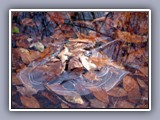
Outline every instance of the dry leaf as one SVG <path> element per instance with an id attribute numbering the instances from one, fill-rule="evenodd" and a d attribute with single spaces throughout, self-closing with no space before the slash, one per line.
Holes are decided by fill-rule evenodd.
<path id="1" fill-rule="evenodd" d="M 148 77 L 149 73 L 148 74 L 149 70 L 148 72 L 148 67 L 141 66 L 139 70 L 147 77 Z"/>
<path id="2" fill-rule="evenodd" d="M 129 101 L 134 103 L 138 102 L 141 98 L 141 95 L 138 84 L 135 80 L 136 79 L 131 78 L 133 77 L 127 76 L 125 78 L 124 76 L 123 82 L 123 86 L 126 91 L 127 91 L 128 95 L 128 99 Z"/>
<path id="3" fill-rule="evenodd" d="M 78 94 L 75 96 L 64 96 L 65 99 L 69 102 L 80 104 L 84 104 L 84 102 L 80 95 Z"/>
<path id="4" fill-rule="evenodd" d="M 90 80 L 99 80 L 99 79 L 96 74 L 92 71 L 89 71 L 83 75 L 85 79 Z"/>
<path id="5" fill-rule="evenodd" d="M 88 70 L 95 69 L 97 66 L 89 60 L 89 58 L 83 55 L 80 57 L 80 59 L 84 67 Z"/>
<path id="6" fill-rule="evenodd" d="M 22 94 L 20 95 L 31 97 L 29 96 L 33 96 L 32 95 L 37 93 L 37 90 L 32 87 L 33 86 L 27 85 L 25 83 L 24 87 L 18 86 L 16 86 L 18 92 Z"/>
<path id="7" fill-rule="evenodd" d="M 96 99 L 92 99 L 90 100 L 91 104 L 91 107 L 96 108 L 106 108 L 108 104 L 102 102 Z"/>
<path id="8" fill-rule="evenodd" d="M 77 57 L 73 57 L 69 62 L 68 65 L 68 69 L 71 70 L 77 68 L 81 68 L 82 70 L 82 66 L 83 67 L 81 63 Z"/>
<path id="9" fill-rule="evenodd" d="M 44 45 L 40 42 L 35 42 L 37 43 L 32 43 L 30 46 L 30 48 L 35 47 L 38 51 L 43 52 L 45 48 L 44 49 Z"/>
<path id="10" fill-rule="evenodd" d="M 141 36 L 134 34 L 132 34 L 128 32 L 122 32 L 119 30 L 117 30 L 116 33 L 117 39 L 120 40 L 127 42 L 135 43 L 139 43 L 146 42 L 147 41 L 147 37 L 145 36 Z"/>
<path id="11" fill-rule="evenodd" d="M 137 79 L 137 81 L 141 88 L 147 91 L 148 91 L 148 86 L 147 85 L 143 80 Z"/>
<path id="12" fill-rule="evenodd" d="M 28 108 L 40 108 L 40 106 L 37 100 L 35 100 L 37 99 L 32 96 L 30 97 L 21 96 L 20 99 L 23 105 Z"/>
<path id="13" fill-rule="evenodd" d="M 24 18 L 22 21 L 23 26 L 24 25 L 33 26 L 35 25 L 34 21 L 30 18 Z"/>
<path id="14" fill-rule="evenodd" d="M 39 58 L 39 52 L 31 50 L 32 51 L 28 51 L 28 50 L 23 48 L 19 48 L 18 51 L 19 56 L 20 55 L 22 60 L 25 64 L 29 64 L 29 63 L 38 58 Z"/>
<path id="15" fill-rule="evenodd" d="M 15 85 L 21 85 L 23 83 L 17 78 L 16 73 L 12 73 L 12 84 Z"/>
<path id="16" fill-rule="evenodd" d="M 65 105 L 67 104 L 61 103 L 61 107 L 64 108 L 69 108 L 69 106 Z"/>
<path id="17" fill-rule="evenodd" d="M 130 102 L 123 100 L 122 101 L 118 101 L 116 104 L 116 108 L 134 108 L 133 104 L 130 103 Z"/>
<path id="18" fill-rule="evenodd" d="M 89 58 L 92 63 L 93 63 L 98 67 L 104 67 L 102 66 L 106 65 L 107 59 L 103 58 L 93 57 L 91 57 Z"/>
<path id="19" fill-rule="evenodd" d="M 112 88 L 109 92 L 108 90 L 107 94 L 114 97 L 122 97 L 127 96 L 127 92 L 122 88 L 118 87 L 116 87 Z"/>
<path id="20" fill-rule="evenodd" d="M 147 104 L 146 104 L 142 104 L 144 105 L 137 105 L 136 108 L 144 109 L 149 107 L 148 106 Z"/>
<path id="21" fill-rule="evenodd" d="M 67 59 L 68 61 L 68 56 L 72 54 L 69 53 L 69 49 L 65 46 L 64 45 L 64 50 L 62 50 L 60 54 L 59 53 L 58 58 L 59 56 L 63 64 Z"/>
<path id="22" fill-rule="evenodd" d="M 59 24 L 63 24 L 64 22 L 64 13 L 62 12 L 48 12 L 49 15 L 51 19 L 55 22 Z"/>
<path id="23" fill-rule="evenodd" d="M 106 91 L 102 89 L 97 89 L 99 90 L 95 89 L 92 89 L 92 92 L 95 97 L 99 100 L 107 104 L 109 103 L 109 99 L 108 95 Z"/>

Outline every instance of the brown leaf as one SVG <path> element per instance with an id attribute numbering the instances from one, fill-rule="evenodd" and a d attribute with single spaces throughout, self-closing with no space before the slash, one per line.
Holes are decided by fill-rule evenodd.
<path id="1" fill-rule="evenodd" d="M 16 73 L 12 73 L 12 84 L 15 85 L 21 85 L 23 83 L 17 78 L 16 74 L 17 75 Z"/>
<path id="2" fill-rule="evenodd" d="M 92 99 L 90 100 L 91 104 L 91 107 L 96 108 L 106 108 L 108 104 L 102 102 L 96 99 Z"/>
<path id="3" fill-rule="evenodd" d="M 61 107 L 64 108 L 69 108 L 69 106 L 65 105 L 67 104 L 61 103 Z"/>
<path id="4" fill-rule="evenodd" d="M 147 34 L 149 32 L 148 29 L 149 25 L 148 27 L 148 12 L 114 12 L 112 23 L 113 25 L 111 26 L 119 29 L 122 30 L 122 29 L 129 32 L 134 33 L 143 34 Z"/>
<path id="5" fill-rule="evenodd" d="M 22 23 L 23 25 L 34 26 L 35 24 L 33 20 L 34 19 L 28 18 L 24 18 L 22 21 Z"/>
<path id="6" fill-rule="evenodd" d="M 102 89 L 96 90 L 98 89 L 92 89 L 92 92 L 95 97 L 99 100 L 107 104 L 109 103 L 109 100 L 108 95 L 106 91 Z"/>
<path id="7" fill-rule="evenodd" d="M 37 100 L 35 100 L 37 99 L 32 96 L 30 97 L 21 96 L 20 99 L 23 105 L 28 108 L 40 108 L 40 106 Z"/>
<path id="8" fill-rule="evenodd" d="M 84 104 L 84 102 L 80 95 L 78 94 L 75 96 L 64 96 L 65 99 L 69 102 L 80 104 Z"/>
<path id="9" fill-rule="evenodd" d="M 147 85 L 143 80 L 137 79 L 137 81 L 141 88 L 147 91 L 148 91 L 148 86 Z"/>
<path id="10" fill-rule="evenodd" d="M 116 104 L 116 108 L 134 108 L 133 104 L 130 103 L 130 102 L 123 100 L 122 101 L 118 101 Z"/>
<path id="11" fill-rule="evenodd" d="M 21 57 L 22 61 L 26 64 L 28 64 L 39 57 L 39 52 L 35 51 L 28 51 L 28 50 L 23 48 L 19 48 L 18 51 L 18 53 Z"/>
<path id="12" fill-rule="evenodd" d="M 94 57 L 90 57 L 91 62 L 93 63 L 98 67 L 104 67 L 102 66 L 106 65 L 107 59 L 103 58 Z"/>
<path id="13" fill-rule="evenodd" d="M 83 75 L 85 79 L 90 80 L 99 80 L 96 74 L 92 71 L 89 71 Z"/>
<path id="14" fill-rule="evenodd" d="M 49 56 L 50 50 L 49 46 L 48 48 L 47 48 L 42 52 L 35 51 L 33 50 L 29 50 L 22 48 L 17 48 L 17 52 L 20 56 L 22 60 L 25 64 L 28 64 L 33 61 L 40 58 L 41 59 L 47 56 L 48 54 Z"/>
<path id="15" fill-rule="evenodd" d="M 24 87 L 20 86 L 16 86 L 18 92 L 22 94 L 20 95 L 31 97 L 29 96 L 33 96 L 32 95 L 37 93 L 37 90 L 32 87 L 32 86 L 24 84 Z"/>
<path id="16" fill-rule="evenodd" d="M 123 82 L 123 86 L 126 91 L 127 91 L 128 95 L 128 100 L 131 102 L 135 103 L 139 101 L 141 97 L 141 92 L 140 94 L 138 83 L 134 80 L 136 79 L 131 78 L 133 77 L 127 76 L 125 78 L 124 76 Z"/>
<path id="17" fill-rule="evenodd" d="M 16 46 L 24 48 L 28 48 L 30 44 L 31 43 L 26 40 L 28 39 L 23 38 L 23 39 L 16 41 Z"/>
<path id="18" fill-rule="evenodd" d="M 147 78 L 149 74 L 148 71 L 148 67 L 146 67 L 142 66 L 142 68 L 141 66 L 139 70 L 140 70 Z"/>
<path id="19" fill-rule="evenodd" d="M 145 53 L 146 50 L 144 48 L 140 48 L 142 49 L 135 50 L 129 53 L 129 56 L 128 54 L 126 62 L 129 63 L 133 63 L 133 65 L 138 65 L 139 67 L 137 67 L 138 70 L 139 68 L 140 67 L 141 70 L 141 67 L 140 66 L 143 66 L 144 66 L 145 60 L 141 59 L 142 58 L 146 58 Z"/>
<path id="20" fill-rule="evenodd" d="M 112 88 L 109 92 L 108 90 L 107 94 L 114 97 L 122 97 L 127 96 L 127 92 L 122 88 L 118 87 L 116 87 Z"/>
<path id="21" fill-rule="evenodd" d="M 71 70 L 77 68 L 81 68 L 82 70 L 82 66 L 83 67 L 81 63 L 77 57 L 73 57 L 69 62 L 68 65 L 68 69 Z"/>
<path id="22" fill-rule="evenodd" d="M 149 105 L 144 104 L 142 105 L 137 105 L 136 108 L 144 109 L 149 107 L 147 106 Z"/>
<path id="23" fill-rule="evenodd" d="M 54 104 L 58 104 L 58 100 L 51 94 L 48 92 L 44 92 L 46 91 L 42 92 L 42 95 L 52 102 Z"/>
<path id="24" fill-rule="evenodd" d="M 146 42 L 147 41 L 147 37 L 143 36 L 135 35 L 137 34 L 132 34 L 129 32 L 123 32 L 119 30 L 117 30 L 116 33 L 117 39 L 121 41 L 121 40 L 127 42 L 135 43 L 139 43 Z"/>
<path id="25" fill-rule="evenodd" d="M 97 66 L 89 60 L 89 58 L 83 55 L 80 57 L 80 59 L 84 67 L 88 70 L 95 69 Z"/>
<path id="26" fill-rule="evenodd" d="M 51 19 L 55 22 L 59 24 L 63 24 L 64 22 L 64 16 L 63 12 L 48 12 L 49 15 Z"/>

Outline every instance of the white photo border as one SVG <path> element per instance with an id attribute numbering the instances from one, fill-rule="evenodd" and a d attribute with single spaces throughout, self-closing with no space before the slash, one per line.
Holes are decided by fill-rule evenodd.
<path id="1" fill-rule="evenodd" d="M 151 10 L 149 9 L 10 9 L 9 12 L 9 110 L 12 111 L 151 111 Z M 135 109 L 137 108 L 129 109 L 130 108 L 124 109 L 114 108 L 98 109 L 71 109 L 73 108 L 65 109 L 62 108 L 58 109 L 27 109 L 12 109 L 11 106 L 11 74 L 11 56 L 11 42 L 12 44 L 11 39 L 11 13 L 15 11 L 42 11 L 40 12 L 49 11 L 55 11 L 59 12 L 64 11 L 108 11 L 106 12 L 110 11 L 115 12 L 115 11 L 126 12 L 124 11 L 131 12 L 136 12 L 134 11 L 141 12 L 149 12 L 149 67 L 148 65 L 149 71 L 149 105 L 147 109 Z"/>

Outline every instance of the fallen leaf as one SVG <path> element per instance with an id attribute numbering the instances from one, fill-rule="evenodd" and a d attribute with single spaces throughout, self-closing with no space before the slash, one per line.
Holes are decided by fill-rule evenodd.
<path id="1" fill-rule="evenodd" d="M 44 49 L 44 45 L 40 42 L 35 42 L 37 43 L 32 43 L 30 46 L 30 48 L 35 47 L 38 51 L 43 52 L 45 48 Z"/>
<path id="2" fill-rule="evenodd" d="M 107 94 L 114 97 L 122 97 L 127 96 L 127 92 L 122 88 L 118 87 L 116 87 L 112 88 L 109 92 L 108 90 Z"/>
<path id="3" fill-rule="evenodd" d="M 144 105 L 137 105 L 136 108 L 144 109 L 149 107 L 148 106 L 147 104 L 146 104 L 142 104 Z"/>
<path id="4" fill-rule="evenodd" d="M 135 103 L 139 101 L 140 101 L 141 97 L 141 95 L 138 84 L 135 80 L 136 79 L 131 78 L 133 77 L 127 76 L 125 78 L 124 76 L 123 82 L 123 86 L 126 91 L 128 94 L 128 100 L 133 103 Z"/>
<path id="5" fill-rule="evenodd" d="M 102 102 L 96 99 L 92 99 L 90 100 L 91 104 L 91 107 L 94 108 L 106 108 L 108 104 Z"/>
<path id="6" fill-rule="evenodd" d="M 97 66 L 93 63 L 90 61 L 89 62 L 89 58 L 83 55 L 80 57 L 80 59 L 84 67 L 88 70 L 95 69 Z"/>
<path id="7" fill-rule="evenodd" d="M 34 54 L 37 53 L 38 54 L 38 52 L 34 51 L 30 52 L 26 49 L 22 48 L 19 48 L 18 51 L 18 53 L 21 57 L 22 61 L 26 64 L 28 64 L 39 57 L 37 56 L 39 55 Z M 33 54 L 33 52 L 34 52 L 34 53 Z"/>
<path id="8" fill-rule="evenodd" d="M 15 85 L 21 85 L 23 83 L 17 78 L 16 73 L 12 73 L 12 84 Z"/>
<path id="9" fill-rule="evenodd" d="M 48 92 L 44 92 L 46 91 L 42 92 L 42 95 L 52 102 L 54 104 L 58 104 L 58 100 L 51 94 Z"/>
<path id="10" fill-rule="evenodd" d="M 137 79 L 137 81 L 140 87 L 145 90 L 148 91 L 148 86 L 147 85 L 143 80 Z"/>
<path id="11" fill-rule="evenodd" d="M 148 12 L 114 12 L 112 23 L 112 27 L 118 28 L 118 29 L 122 30 L 122 29 L 129 32 L 134 33 L 143 34 L 147 34 L 149 32 L 148 29 Z"/>
<path id="12" fill-rule="evenodd" d="M 60 54 L 59 53 L 58 58 L 59 56 L 63 64 L 67 59 L 68 61 L 68 56 L 72 54 L 69 53 L 69 49 L 65 46 L 64 45 L 64 50 L 62 50 Z"/>
<path id="13" fill-rule="evenodd" d="M 20 33 L 19 28 L 15 26 L 13 26 L 12 29 L 12 33 Z"/>
<path id="14" fill-rule="evenodd" d="M 61 107 L 64 108 L 69 108 L 69 106 L 65 105 L 67 104 L 61 103 Z"/>
<path id="15" fill-rule="evenodd" d="M 84 104 L 84 102 L 80 95 L 78 94 L 75 96 L 64 96 L 65 99 L 69 102 L 80 104 Z"/>
<path id="16" fill-rule="evenodd" d="M 37 100 L 35 100 L 37 99 L 32 96 L 31 97 L 21 96 L 20 99 L 23 105 L 28 108 L 40 108 L 40 106 Z"/>
<path id="17" fill-rule="evenodd" d="M 149 73 L 148 69 L 148 65 L 147 67 L 141 66 L 139 70 L 140 70 L 147 78 L 149 74 L 148 71 Z"/>
<path id="18" fill-rule="evenodd" d="M 109 103 L 109 99 L 108 95 L 106 91 L 102 89 L 97 89 L 99 90 L 95 89 L 91 89 L 94 96 L 99 100 L 107 104 Z"/>
<path id="19" fill-rule="evenodd" d="M 94 40 L 96 39 L 92 39 L 82 38 L 78 38 L 76 39 L 69 39 L 69 42 L 76 42 L 85 43 L 89 43 L 93 45 L 94 45 L 96 41 Z"/>
<path id="20" fill-rule="evenodd" d="M 81 68 L 83 67 L 81 63 L 77 57 L 73 57 L 72 60 L 71 58 L 68 64 L 68 69 L 71 70 L 77 68 L 83 69 Z"/>
<path id="21" fill-rule="evenodd" d="M 62 12 L 48 12 L 49 15 L 51 19 L 55 22 L 59 24 L 63 24 L 64 22 L 64 13 Z"/>
<path id="22" fill-rule="evenodd" d="M 96 66 L 101 68 L 102 67 L 105 65 L 106 65 L 107 59 L 103 58 L 93 57 L 91 57 L 89 58 L 91 62 L 95 64 Z"/>
<path id="23" fill-rule="evenodd" d="M 115 108 L 134 108 L 134 105 L 131 103 L 127 101 L 123 100 L 119 101 L 118 101 L 115 106 L 117 107 Z"/>
<path id="24" fill-rule="evenodd" d="M 33 96 L 32 95 L 37 93 L 37 90 L 32 87 L 32 86 L 24 84 L 24 87 L 20 86 L 16 86 L 18 92 L 22 94 L 20 95 L 31 97 L 29 96 Z"/>
<path id="25" fill-rule="evenodd" d="M 34 19 L 28 18 L 23 18 L 25 19 L 21 19 L 23 20 L 21 21 L 23 25 L 34 26 L 35 24 L 33 20 Z"/>
<path id="26" fill-rule="evenodd" d="M 92 71 L 88 71 L 87 73 L 83 74 L 84 78 L 88 80 L 99 80 L 98 76 Z"/>
<path id="27" fill-rule="evenodd" d="M 119 30 L 118 31 L 117 29 L 116 34 L 118 40 L 132 43 L 138 43 L 147 42 L 147 37 L 146 36 L 142 36 L 134 34 L 132 34 L 129 32 L 123 32 Z"/>

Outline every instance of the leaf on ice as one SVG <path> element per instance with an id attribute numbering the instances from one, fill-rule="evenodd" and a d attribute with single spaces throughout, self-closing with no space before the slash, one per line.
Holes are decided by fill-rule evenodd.
<path id="1" fill-rule="evenodd" d="M 89 58 L 83 55 L 80 57 L 80 59 L 84 67 L 88 70 L 95 69 L 97 66 L 89 60 Z"/>
<path id="2" fill-rule="evenodd" d="M 107 94 L 114 97 L 122 97 L 127 96 L 127 92 L 122 88 L 118 87 L 116 87 L 112 88 L 109 92 L 108 90 Z"/>
<path id="3" fill-rule="evenodd" d="M 83 75 L 85 79 L 90 80 L 99 80 L 98 76 L 92 71 L 89 71 Z"/>
<path id="4" fill-rule="evenodd" d="M 55 78 L 61 74 L 64 70 L 65 66 L 65 64 L 63 64 L 59 61 L 60 62 L 55 62 L 55 63 L 51 61 L 48 61 L 44 59 L 45 60 L 39 61 L 41 62 L 36 61 L 29 64 L 28 67 L 27 67 L 23 70 L 21 70 L 18 74 L 18 76 L 21 81 L 25 87 L 31 89 L 29 88 L 33 88 L 38 91 L 38 90 L 42 90 L 44 89 L 44 85 L 43 85 L 44 83 L 49 81 Z"/>

